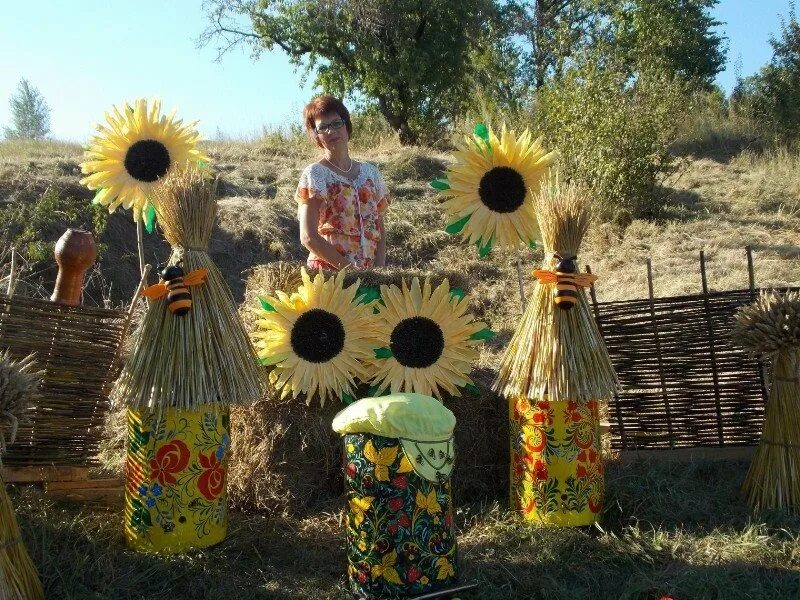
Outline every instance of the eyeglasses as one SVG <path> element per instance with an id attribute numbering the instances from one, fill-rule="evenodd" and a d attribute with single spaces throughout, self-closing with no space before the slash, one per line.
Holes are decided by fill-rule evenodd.
<path id="1" fill-rule="evenodd" d="M 315 127 L 315 133 L 329 133 L 334 130 L 337 130 L 341 128 L 345 125 L 345 121 L 342 119 L 337 119 L 329 123 L 320 125 Z"/>

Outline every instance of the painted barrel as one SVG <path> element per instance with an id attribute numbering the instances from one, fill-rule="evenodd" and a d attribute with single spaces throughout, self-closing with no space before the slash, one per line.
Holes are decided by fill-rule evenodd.
<path id="1" fill-rule="evenodd" d="M 160 414 L 128 409 L 128 438 L 125 501 L 125 537 L 129 546 L 138 551 L 166 554 L 180 553 L 192 549 L 212 546 L 224 540 L 227 533 L 227 465 L 230 446 L 229 408 L 205 404 L 196 410 L 166 409 Z"/>
<path id="2" fill-rule="evenodd" d="M 352 594 L 362 598 L 399 598 L 443 591 L 456 585 L 456 539 L 453 524 L 453 505 L 450 478 L 455 456 L 452 431 L 456 421 L 451 412 L 434 399 L 414 394 L 394 394 L 386 397 L 360 400 L 341 412 L 334 420 L 334 429 L 344 435 L 347 514 L 346 541 L 348 564 L 348 585 Z M 431 417 L 440 427 L 422 431 L 417 426 L 421 422 L 413 416 L 404 422 L 403 411 L 419 416 L 432 411 L 450 413 Z M 348 415 L 369 412 L 371 405 L 373 418 L 366 431 L 356 432 L 352 429 L 365 429 L 364 424 L 345 423 Z"/>
<path id="3" fill-rule="evenodd" d="M 604 471 L 601 453 L 601 439 L 599 425 L 599 403 L 593 400 L 586 403 L 548 400 L 531 401 L 523 397 L 509 399 L 510 441 L 511 456 L 510 473 L 510 500 L 512 509 L 518 511 L 524 519 L 548 525 L 567 526 L 587 526 L 595 523 L 602 508 L 604 492 Z"/>

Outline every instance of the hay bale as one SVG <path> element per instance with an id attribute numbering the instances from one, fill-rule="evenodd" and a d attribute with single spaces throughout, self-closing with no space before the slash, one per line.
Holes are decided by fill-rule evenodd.
<path id="1" fill-rule="evenodd" d="M 273 389 L 263 400 L 250 407 L 233 407 L 231 415 L 232 449 L 228 477 L 228 489 L 231 506 L 245 510 L 265 510 L 282 515 L 297 515 L 340 502 L 344 482 L 341 438 L 331 430 L 332 418 L 343 406 L 332 402 L 323 407 L 306 405 L 303 398 L 281 400 Z M 481 393 L 477 397 L 467 393 L 461 398 L 445 398 L 445 403 L 456 415 L 457 464 L 453 477 L 454 494 L 460 504 L 502 498 L 506 494 L 509 468 L 507 403 L 490 390 L 495 374 L 492 369 L 478 369 L 471 374 Z M 299 264 L 271 263 L 253 269 L 248 280 L 242 312 L 248 327 L 254 327 L 254 308 L 258 306 L 257 294 L 272 294 L 277 289 L 289 292 L 300 284 Z M 401 270 L 381 269 L 372 271 L 353 271 L 347 283 L 361 277 L 362 285 L 399 284 L 402 278 L 429 275 L 436 284 L 447 278 L 452 286 L 469 291 L 465 276 L 455 272 L 417 272 Z M 360 395 L 366 395 L 366 385 Z"/>
<path id="2" fill-rule="evenodd" d="M 323 407 L 308 407 L 302 398 L 281 400 L 276 395 L 266 398 L 249 407 L 231 407 L 231 434 L 232 444 L 228 475 L 228 490 L 231 507 L 239 510 L 260 511 L 265 510 L 274 514 L 289 515 L 301 514 L 317 508 L 341 494 L 343 487 L 342 464 L 342 449 L 340 439 L 331 429 L 332 418 L 341 407 L 331 402 Z"/>
<path id="3" fill-rule="evenodd" d="M 335 403 L 307 406 L 302 398 L 280 400 L 276 393 L 249 407 L 234 406 L 231 410 L 232 450 L 228 475 L 228 493 L 232 508 L 248 511 L 264 511 L 285 516 L 298 516 L 340 502 L 344 481 L 341 437 L 330 429 L 333 418 L 343 406 Z M 489 369 L 479 369 L 471 375 L 481 392 L 480 396 L 465 395 L 461 398 L 445 398 L 445 404 L 456 416 L 455 438 L 457 457 L 452 481 L 454 497 L 462 504 L 503 499 L 507 493 L 509 468 L 507 403 L 489 389 L 496 373 Z"/>

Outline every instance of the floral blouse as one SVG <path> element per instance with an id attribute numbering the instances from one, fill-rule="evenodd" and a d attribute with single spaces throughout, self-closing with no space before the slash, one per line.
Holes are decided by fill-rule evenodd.
<path id="1" fill-rule="evenodd" d="M 314 197 L 320 199 L 318 233 L 348 260 L 359 268 L 370 268 L 373 264 L 379 242 L 383 234 L 381 216 L 385 213 L 390 201 L 388 189 L 376 166 L 362 161 L 357 178 L 351 180 L 318 163 L 307 166 L 301 175 L 296 194 L 296 202 L 304 204 Z M 308 266 L 315 269 L 321 267 L 331 270 L 336 269 L 311 252 L 307 261 Z"/>

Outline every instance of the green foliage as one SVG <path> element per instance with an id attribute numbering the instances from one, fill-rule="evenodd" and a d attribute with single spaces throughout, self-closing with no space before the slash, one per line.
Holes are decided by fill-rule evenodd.
<path id="1" fill-rule="evenodd" d="M 537 129 L 543 133 L 549 146 L 559 151 L 561 176 L 580 181 L 591 187 L 608 210 L 608 217 L 625 218 L 624 216 L 644 217 L 656 215 L 662 202 L 657 186 L 661 178 L 672 170 L 673 158 L 668 150 L 669 142 L 673 139 L 679 115 L 686 110 L 687 93 L 680 83 L 656 71 L 641 71 L 637 80 L 630 82 L 626 70 L 610 68 L 590 59 L 584 65 L 568 70 L 560 81 L 548 84 L 537 93 L 535 118 Z"/>
<path id="2" fill-rule="evenodd" d="M 468 100 L 467 75 L 471 68 L 470 57 L 473 46 L 484 39 L 486 17 L 496 11 L 493 0 L 427 0 L 344 0 L 314 3 L 301 0 L 266 2 L 255 0 L 210 0 L 207 4 L 212 25 L 203 38 L 207 41 L 217 36 L 224 37 L 228 46 L 231 39 L 250 42 L 257 54 L 262 49 L 282 48 L 295 64 L 315 74 L 315 84 L 323 90 L 338 96 L 363 100 L 364 105 L 376 106 L 404 144 L 436 139 L 450 120 L 464 107 Z M 249 19 L 252 30 L 244 32 L 235 23 L 236 17 Z"/>
<path id="3" fill-rule="evenodd" d="M 55 188 L 50 188 L 35 202 L 19 201 L 0 207 L 0 221 L 3 225 L 2 242 L 6 245 L 12 245 L 24 251 L 28 259 L 35 262 L 52 260 L 55 243 L 68 227 L 89 229 L 97 238 L 104 231 L 108 213 L 103 207 L 91 204 L 82 199 L 63 197 Z M 98 254 L 104 249 L 99 245 Z"/>
<path id="4" fill-rule="evenodd" d="M 770 40 L 773 50 L 773 56 L 769 64 L 763 67 L 760 72 L 739 82 L 731 98 L 732 109 L 739 114 L 752 118 L 757 122 L 765 137 L 777 143 L 793 145 L 800 141 L 800 25 L 796 18 L 794 6 L 792 2 L 788 21 L 782 21 L 780 38 L 774 38 Z"/>
<path id="5" fill-rule="evenodd" d="M 627 65 L 634 72 L 643 65 L 669 74 L 710 86 L 718 73 L 725 67 L 726 51 L 722 36 L 714 30 L 720 23 L 710 15 L 710 11 L 718 4 L 718 0 L 629 0 L 622 2 L 613 2 L 614 8 L 611 14 L 610 38 L 614 46 L 614 51 Z"/>
<path id="6" fill-rule="evenodd" d="M 523 64 L 524 75 L 534 88 L 541 88 L 550 81 L 560 79 L 584 52 L 593 52 L 610 59 L 633 74 L 641 67 L 657 68 L 666 73 L 709 86 L 726 61 L 723 37 L 714 30 L 720 24 L 709 14 L 719 0 L 572 0 L 568 2 L 548 0 L 513 1 L 506 10 L 515 13 L 516 17 L 509 31 L 526 39 L 525 50 L 527 60 Z"/>
<path id="7" fill-rule="evenodd" d="M 12 126 L 4 128 L 4 134 L 7 139 L 41 139 L 47 136 L 50 131 L 49 119 L 50 111 L 41 93 L 24 78 L 19 82 L 16 94 L 11 97 L 10 104 L 12 119 Z"/>

